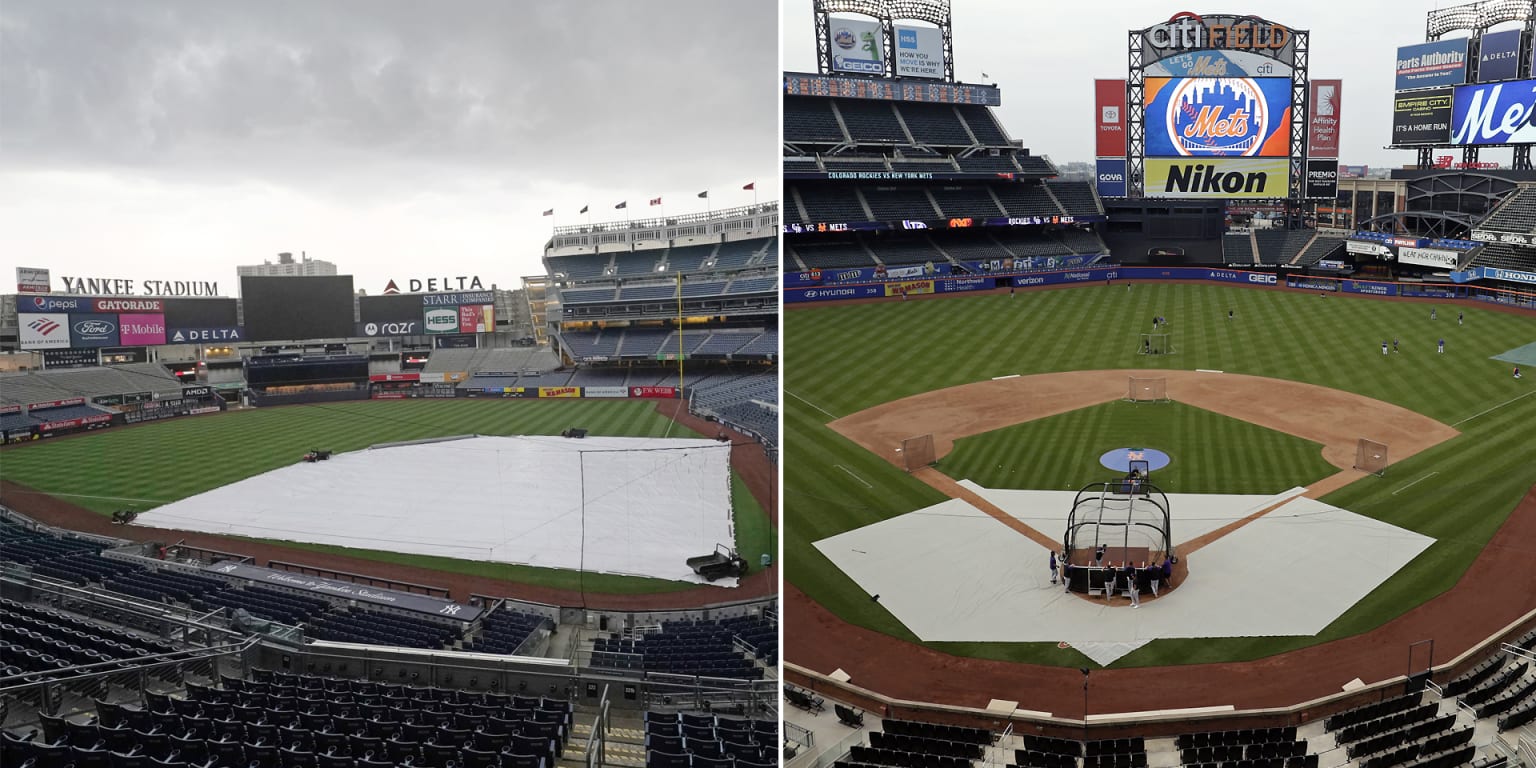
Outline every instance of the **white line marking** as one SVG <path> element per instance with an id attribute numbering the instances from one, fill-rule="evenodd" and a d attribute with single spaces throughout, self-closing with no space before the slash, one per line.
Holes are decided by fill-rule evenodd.
<path id="1" fill-rule="evenodd" d="M 835 464 L 834 466 L 843 471 L 868 488 L 872 489 L 874 487 L 852 471 L 839 464 Z"/>
<path id="2" fill-rule="evenodd" d="M 147 499 L 117 496 L 80 494 L 34 490 L 28 491 L 18 491 L 12 493 L 22 494 L 42 495 L 75 498 L 96 499 L 163 504 L 173 501 L 168 499 Z"/>
<path id="3" fill-rule="evenodd" d="M 1015 378 L 1019 378 L 1021 376 L 1018 374 L 1011 374 L 1013 375 L 1008 375 L 996 377 L 991 378 L 995 381 Z"/>
<path id="4" fill-rule="evenodd" d="M 1458 426 L 1466 422 L 1479 417 L 1485 415 L 1524 398 L 1536 394 L 1536 390 L 1534 390 L 1488 409 L 1451 424 L 1452 428 Z"/>
<path id="5" fill-rule="evenodd" d="M 1196 372 L 1205 373 L 1213 373 L 1220 374 L 1225 372 L 1221 370 L 1205 369 L 1196 369 Z"/>
<path id="6" fill-rule="evenodd" d="M 1417 483 L 1439 474 L 1437 470 L 1436 472 L 1432 472 L 1409 483 L 1401 487 L 1397 490 L 1393 491 L 1391 495 L 1395 495 Z"/>
<path id="7" fill-rule="evenodd" d="M 785 388 L 784 393 L 806 404 L 830 418 L 834 419 L 839 418 L 802 397 L 798 396 L 786 389 Z"/>

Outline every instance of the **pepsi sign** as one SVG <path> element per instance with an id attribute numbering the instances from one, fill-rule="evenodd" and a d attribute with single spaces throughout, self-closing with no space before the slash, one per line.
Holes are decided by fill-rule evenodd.
<path id="1" fill-rule="evenodd" d="M 92 312 L 91 299 L 78 297 L 42 296 L 18 297 L 17 303 L 17 312 L 28 313 L 90 312 Z"/>

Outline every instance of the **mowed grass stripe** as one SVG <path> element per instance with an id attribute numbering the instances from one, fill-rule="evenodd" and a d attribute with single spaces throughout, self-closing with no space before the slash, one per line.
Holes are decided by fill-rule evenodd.
<path id="1" fill-rule="evenodd" d="M 1455 325 L 1455 308 L 1443 308 L 1432 322 L 1427 304 L 1190 284 L 1137 284 L 1130 292 L 1118 284 L 932 301 L 813 308 L 785 314 L 786 387 L 839 417 L 910 395 L 1002 375 L 1110 368 L 1214 369 L 1302 381 L 1392 402 L 1450 424 L 1529 392 L 1532 380 L 1513 381 L 1508 365 L 1487 358 L 1536 339 L 1536 318 L 1465 308 L 1466 326 Z M 1536 414 L 1536 395 L 1463 425 L 1463 436 L 1329 496 L 1334 504 L 1436 537 L 1441 541 L 1317 638 L 1156 641 L 1119 663 L 1125 665 L 1249 659 L 1370 629 L 1452 585 L 1536 479 L 1536 442 L 1528 439 Z M 829 465 L 859 466 L 872 456 L 824 427 L 827 417 L 785 398 L 785 577 L 835 612 L 863 626 L 910 639 L 905 629 L 813 550 L 809 542 L 942 500 L 893 492 L 911 479 L 877 458 L 865 478 L 887 492 L 871 496 L 848 490 L 851 480 Z M 1181 451 L 1174 460 L 1200 478 L 1273 474 L 1276 483 L 1317 470 L 1317 448 L 1276 446 L 1270 454 L 1243 443 L 1251 437 L 1241 428 L 1178 418 L 1168 427 L 1171 438 L 1211 445 L 1213 450 Z M 1042 477 L 1074 479 L 1085 432 L 1063 428 L 1056 434 L 979 448 L 977 463 L 995 467 L 1022 453 Z M 936 644 L 953 653 L 1075 666 L 1087 661 L 1078 654 L 1043 644 Z M 1168 356 L 1142 356 L 1134 351 L 1138 334 L 1150 331 L 1153 314 L 1167 315 L 1179 352 Z M 1402 352 L 1382 357 L 1380 340 L 1399 337 Z M 1440 473 L 1393 497 L 1397 486 L 1436 470 Z M 1091 416 L 1075 426 L 1103 431 L 1108 423 Z M 1435 340 L 1447 339 L 1447 354 L 1435 355 Z M 858 504 L 826 502 L 854 494 Z M 959 451 L 942 467 L 951 472 Z"/>
<path id="2" fill-rule="evenodd" d="M 575 425 L 605 436 L 695 438 L 700 436 L 656 412 L 654 403 L 617 400 L 518 401 L 514 400 L 422 400 L 362 402 L 272 408 L 158 422 L 68 439 L 43 442 L 0 451 L 0 475 L 100 513 L 131 506 L 143 510 L 220 487 L 257 474 L 292 464 L 308 449 L 320 448 L 342 452 L 359 450 L 374 444 L 464 434 L 503 435 L 551 435 Z M 438 558 L 419 557 L 327 546 L 281 542 L 289 546 L 413 564 L 444 571 L 485 575 L 539 585 L 613 593 L 651 593 L 693 588 L 687 583 Z M 738 550 L 755 566 L 761 554 L 775 550 L 767 516 L 733 472 L 732 491 Z"/>

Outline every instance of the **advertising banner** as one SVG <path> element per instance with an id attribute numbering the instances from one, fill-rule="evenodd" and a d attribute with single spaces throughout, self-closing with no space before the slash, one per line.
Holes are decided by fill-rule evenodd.
<path id="1" fill-rule="evenodd" d="M 1286 281 L 1286 286 L 1292 288 L 1297 288 L 1307 290 L 1315 290 L 1329 292 L 1335 292 L 1339 291 L 1339 283 L 1335 280 L 1326 280 L 1289 277 Z"/>
<path id="2" fill-rule="evenodd" d="M 1403 264 L 1424 266 L 1448 269 L 1456 269 L 1461 255 L 1455 251 L 1423 248 L 1403 247 L 1398 250 L 1398 261 Z"/>
<path id="3" fill-rule="evenodd" d="M 930 280 L 921 280 L 917 281 L 907 281 L 883 284 L 884 296 L 897 296 L 927 294 L 934 293 L 934 282 Z"/>
<path id="4" fill-rule="evenodd" d="M 399 321 L 401 322 L 379 321 L 361 322 L 356 324 L 355 335 L 362 337 L 391 336 L 400 336 L 421 334 L 423 325 L 420 320 Z"/>
<path id="5" fill-rule="evenodd" d="M 1144 75 L 1152 77 L 1289 77 L 1293 70 L 1290 64 L 1262 55 L 1243 51 L 1202 50 L 1174 55 L 1144 66 Z"/>
<path id="6" fill-rule="evenodd" d="M 182 387 L 182 398 L 202 398 L 211 396 L 214 392 L 211 386 L 202 386 Z"/>
<path id="7" fill-rule="evenodd" d="M 27 409 L 33 411 L 58 407 L 65 407 L 82 405 L 86 402 L 84 397 L 72 398 L 32 403 L 28 404 Z"/>
<path id="8" fill-rule="evenodd" d="M 163 315 L 157 314 L 123 314 L 118 316 L 119 322 L 121 345 L 162 345 L 166 343 L 166 330 Z"/>
<path id="9" fill-rule="evenodd" d="M 494 293 L 490 291 L 476 291 L 472 292 L 446 293 L 431 293 L 420 296 L 423 307 L 444 306 L 457 306 L 463 304 L 490 304 L 495 302 Z"/>
<path id="10" fill-rule="evenodd" d="M 472 305 L 462 305 L 458 308 L 459 314 L 459 321 L 458 332 L 463 333 L 479 333 L 494 332 L 495 328 L 494 311 L 494 304 L 474 304 Z"/>
<path id="11" fill-rule="evenodd" d="M 1149 78 L 1145 78 L 1145 153 L 1148 157 L 1289 157 L 1290 97 L 1291 80 L 1284 78 Z"/>
<path id="12" fill-rule="evenodd" d="M 582 388 L 584 398 L 627 398 L 629 395 L 629 388 L 622 386 L 590 386 Z"/>
<path id="13" fill-rule="evenodd" d="M 378 400 L 387 399 L 407 399 L 407 393 L 398 391 L 377 391 L 370 394 L 370 399 Z"/>
<path id="14" fill-rule="evenodd" d="M 94 348 L 84 349 L 46 349 L 42 350 L 44 369 L 50 369 L 86 367 L 100 365 L 100 359 L 98 350 Z"/>
<path id="15" fill-rule="evenodd" d="M 94 311 L 90 299 L 83 297 L 49 296 L 17 296 L 17 309 L 19 313 L 88 313 Z"/>
<path id="16" fill-rule="evenodd" d="M 453 335 L 449 336 L 438 336 L 433 339 L 435 349 L 471 349 L 476 348 L 476 338 L 472 335 Z"/>
<path id="17" fill-rule="evenodd" d="M 172 344 L 183 343 L 204 343 L 237 342 L 243 340 L 243 335 L 240 328 L 236 326 L 226 326 L 224 327 L 196 328 L 172 328 L 167 330 L 166 342 Z"/>
<path id="18" fill-rule="evenodd" d="M 18 404 L 13 405 L 6 405 L 0 406 L 0 416 L 17 414 L 21 413 L 22 407 Z"/>
<path id="19" fill-rule="evenodd" d="M 883 43 L 883 30 L 879 21 L 847 18 L 829 17 L 832 68 L 833 72 L 881 75 L 885 73 L 885 57 Z"/>
<path id="20" fill-rule="evenodd" d="M 1387 296 L 1397 296 L 1397 285 L 1393 283 L 1374 282 L 1351 280 L 1343 280 L 1341 290 L 1346 293 Z"/>
<path id="21" fill-rule="evenodd" d="M 1396 94 L 1394 98 L 1392 144 L 1421 144 L 1444 143 L 1449 142 L 1453 111 L 1452 107 L 1453 95 L 1451 88 Z"/>
<path id="22" fill-rule="evenodd" d="M 1096 160 L 1096 181 L 1097 191 L 1100 197 L 1125 197 L 1127 193 L 1126 170 L 1126 159 L 1121 158 L 1100 158 Z"/>
<path id="23" fill-rule="evenodd" d="M 19 317 L 19 341 L 22 349 L 61 349 L 70 347 L 69 314 L 43 313 Z"/>
<path id="24" fill-rule="evenodd" d="M 537 396 L 537 388 L 519 387 L 507 387 L 499 389 L 491 388 L 484 390 L 489 393 L 500 393 L 503 398 L 532 398 Z"/>
<path id="25" fill-rule="evenodd" d="M 1310 108 L 1308 134 L 1308 158 L 1326 158 L 1337 159 L 1339 155 L 1340 137 L 1341 91 L 1342 80 L 1314 80 L 1310 82 Z"/>
<path id="26" fill-rule="evenodd" d="M 1339 168 L 1341 178 L 1363 178 L 1367 176 L 1369 172 L 1369 166 L 1363 165 L 1340 165 Z"/>
<path id="27" fill-rule="evenodd" d="M 51 291 L 51 283 L 50 270 L 42 268 L 16 267 L 17 289 L 19 293 L 47 293 Z"/>
<path id="28" fill-rule="evenodd" d="M 851 285 L 844 286 L 813 288 L 786 288 L 784 292 L 783 301 L 789 303 L 879 297 L 884 295 L 881 285 Z"/>
<path id="29" fill-rule="evenodd" d="M 581 398 L 582 388 L 578 387 L 540 387 L 536 389 L 538 398 Z"/>
<path id="30" fill-rule="evenodd" d="M 1125 158 L 1127 148 L 1126 117 L 1126 81 L 1122 79 L 1096 79 L 1095 84 L 1096 156 L 1102 158 Z"/>
<path id="31" fill-rule="evenodd" d="M 1459 38 L 1402 46 L 1397 49 L 1395 90 L 1400 91 L 1421 88 L 1462 84 L 1466 82 L 1467 51 L 1469 39 Z"/>
<path id="32" fill-rule="evenodd" d="M 1445 298 L 1454 298 L 1458 296 L 1456 289 L 1448 287 L 1439 287 L 1408 284 L 1401 284 L 1399 288 L 1399 294 L 1403 296 L 1414 297 Z"/>
<path id="33" fill-rule="evenodd" d="M 966 292 L 984 290 L 990 290 L 996 287 L 996 282 L 995 278 L 974 277 L 972 278 L 949 278 L 935 281 L 936 292 L 943 293 Z"/>
<path id="34" fill-rule="evenodd" d="M 1338 195 L 1338 163 L 1335 159 L 1313 160 L 1308 159 L 1306 166 L 1307 172 L 1304 191 L 1304 197 L 1314 199 L 1335 199 Z"/>
<path id="35" fill-rule="evenodd" d="M 159 299 L 105 298 L 92 299 L 93 311 L 99 313 L 119 313 L 164 314 L 164 302 Z"/>
<path id="36" fill-rule="evenodd" d="M 120 345 L 118 319 L 118 315 L 102 314 L 70 315 L 70 346 L 76 348 L 87 348 Z"/>
<path id="37" fill-rule="evenodd" d="M 944 78 L 942 35 L 938 28 L 897 24 L 893 26 L 896 41 L 895 60 L 897 77 Z"/>
<path id="38" fill-rule="evenodd" d="M 1278 64 L 1292 60 L 1295 47 L 1295 34 L 1284 25 L 1250 15 L 1216 14 L 1201 15 L 1186 11 L 1174 14 L 1168 21 L 1151 26 L 1142 31 L 1142 61 L 1155 62 L 1186 51 L 1199 53 L 1220 52 L 1246 52 L 1270 58 Z M 1270 75 L 1289 74 L 1288 72 L 1263 72 Z"/>
<path id="39" fill-rule="evenodd" d="M 1286 198 L 1289 193 L 1289 162 L 1287 158 L 1166 159 L 1149 157 L 1144 162 L 1144 194 L 1148 197 L 1207 198 Z"/>
<path id="40" fill-rule="evenodd" d="M 413 372 L 411 373 L 397 373 L 369 374 L 369 382 L 416 382 L 420 380 L 421 374 Z"/>
<path id="41" fill-rule="evenodd" d="M 634 398 L 659 399 L 671 399 L 677 397 L 678 391 L 676 387 L 668 386 L 636 386 L 629 388 L 629 397 Z"/>
<path id="42" fill-rule="evenodd" d="M 1346 243 L 1346 251 L 1351 254 L 1375 256 L 1380 257 L 1391 255 L 1391 250 L 1385 246 L 1378 243 L 1368 242 L 1363 242 L 1355 240 L 1348 240 Z"/>
<path id="43" fill-rule="evenodd" d="M 1522 29 L 1511 29 L 1502 31 L 1482 34 L 1478 62 L 1477 81 L 1483 83 L 1502 80 L 1510 80 L 1518 77 L 1518 55 L 1521 41 Z"/>
<path id="44" fill-rule="evenodd" d="M 423 328 L 426 334 L 459 333 L 459 314 L 457 305 L 452 307 L 437 307 L 424 310 L 423 317 Z"/>
<path id="45" fill-rule="evenodd" d="M 1536 113 L 1536 80 L 1523 80 L 1485 85 L 1470 85 L 1457 87 L 1453 98 L 1450 143 L 1460 145 L 1514 144 L 1536 143 L 1536 125 L 1532 124 L 1533 113 Z"/>

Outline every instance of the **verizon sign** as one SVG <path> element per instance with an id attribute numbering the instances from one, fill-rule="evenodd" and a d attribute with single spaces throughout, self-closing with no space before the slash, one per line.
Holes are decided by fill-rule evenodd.
<path id="1" fill-rule="evenodd" d="M 1438 249 L 1416 248 L 1403 247 L 1398 250 L 1398 261 L 1402 264 L 1424 266 L 1445 269 L 1455 269 L 1458 265 L 1460 255 L 1458 252 Z"/>

